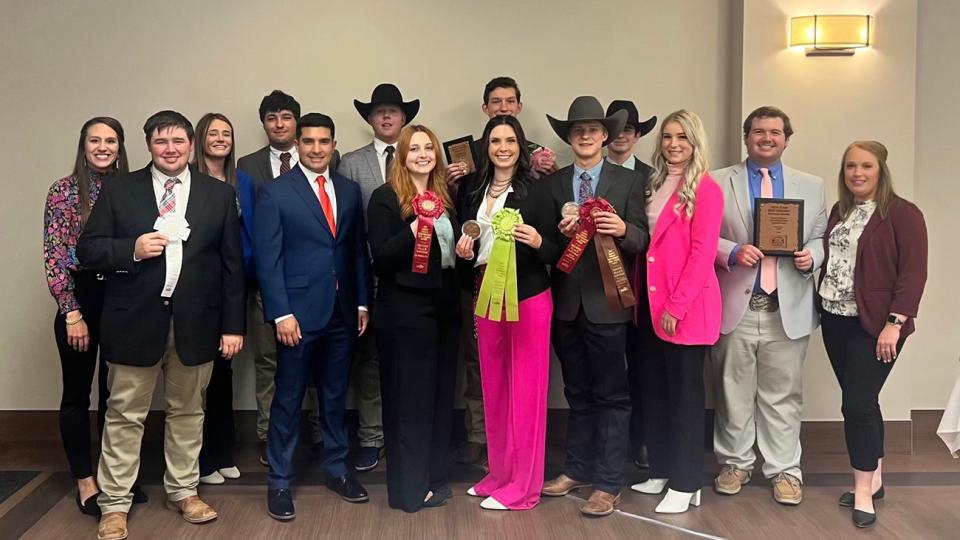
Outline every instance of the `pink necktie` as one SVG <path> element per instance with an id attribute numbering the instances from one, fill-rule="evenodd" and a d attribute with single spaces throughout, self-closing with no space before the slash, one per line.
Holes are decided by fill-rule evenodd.
<path id="1" fill-rule="evenodd" d="M 760 289 L 769 294 L 773 294 L 777 287 L 777 259 L 773 256 L 766 256 L 761 260 L 760 269 Z M 760 168 L 759 171 L 762 176 L 761 180 L 760 193 L 762 198 L 773 198 L 773 190 L 772 179 L 767 168 Z"/>

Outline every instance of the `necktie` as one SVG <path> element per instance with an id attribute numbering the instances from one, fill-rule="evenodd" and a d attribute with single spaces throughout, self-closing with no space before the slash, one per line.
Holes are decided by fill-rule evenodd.
<path id="1" fill-rule="evenodd" d="M 280 167 L 280 175 L 284 174 L 290 171 L 291 167 L 290 162 L 291 158 L 291 154 L 288 152 L 282 152 L 280 155 L 281 164 Z"/>
<path id="2" fill-rule="evenodd" d="M 163 216 L 169 213 L 176 211 L 176 199 L 174 191 L 173 192 L 175 186 L 181 182 L 178 178 L 170 178 L 165 181 L 164 186 L 165 190 L 161 198 L 159 206 L 159 216 Z"/>
<path id="3" fill-rule="evenodd" d="M 760 269 L 760 289 L 769 294 L 773 294 L 777 287 L 777 258 L 772 256 L 766 256 L 761 260 Z M 761 178 L 760 194 L 762 198 L 773 198 L 773 190 L 772 179 L 767 168 L 760 168 Z"/>
<path id="4" fill-rule="evenodd" d="M 591 177 L 585 170 L 580 176 L 579 192 L 578 193 L 579 204 L 581 204 L 588 199 L 593 198 L 592 179 Z"/>
<path id="5" fill-rule="evenodd" d="M 319 187 L 319 198 L 320 204 L 325 216 L 332 235 L 336 237 L 336 225 L 331 201 L 325 189 L 325 184 L 326 180 L 323 175 L 317 177 L 316 181 Z"/>
<path id="6" fill-rule="evenodd" d="M 384 180 L 389 182 L 389 175 L 392 162 L 395 150 L 395 147 L 388 145 L 386 148 L 386 154 L 384 172 L 385 170 L 385 176 Z"/>

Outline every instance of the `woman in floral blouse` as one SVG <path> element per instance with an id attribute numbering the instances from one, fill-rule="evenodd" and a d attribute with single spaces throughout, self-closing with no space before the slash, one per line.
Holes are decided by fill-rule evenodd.
<path id="1" fill-rule="evenodd" d="M 89 409 L 91 384 L 97 366 L 100 316 L 105 288 L 104 275 L 85 270 L 77 264 L 76 245 L 83 226 L 100 192 L 103 180 L 113 175 L 128 173 L 128 166 L 122 126 L 116 119 L 96 116 L 82 125 L 72 174 L 53 183 L 45 203 L 43 248 L 48 287 L 59 308 L 54 321 L 54 331 L 62 368 L 63 386 L 59 417 L 61 436 L 69 464 L 78 486 L 77 504 L 84 514 L 99 515 L 96 499 L 98 492 L 90 449 Z M 106 364 L 101 360 L 99 374 L 98 427 L 102 430 L 108 393 Z"/>
<path id="2" fill-rule="evenodd" d="M 923 215 L 915 205 L 897 196 L 893 189 L 885 145 L 876 141 L 855 141 L 845 150 L 839 174 L 838 201 L 833 207 L 824 238 L 825 258 L 819 286 L 822 332 L 826 350 L 841 388 L 846 446 L 854 475 L 854 491 L 844 493 L 838 501 L 841 506 L 853 508 L 852 519 L 856 527 L 868 527 L 876 522 L 876 514 L 873 501 L 885 497 L 881 475 L 884 434 L 878 396 L 898 357 L 908 335 L 912 333 L 927 275 L 927 236 Z"/>

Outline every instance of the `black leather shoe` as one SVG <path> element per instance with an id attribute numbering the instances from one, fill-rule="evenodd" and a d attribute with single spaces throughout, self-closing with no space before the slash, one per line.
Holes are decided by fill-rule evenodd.
<path id="1" fill-rule="evenodd" d="M 361 483 L 350 475 L 336 477 L 330 477 L 326 478 L 325 483 L 326 487 L 337 493 L 343 499 L 348 502 L 355 503 L 363 503 L 368 502 L 369 498 L 368 493 Z"/>
<path id="2" fill-rule="evenodd" d="M 260 441 L 259 446 L 259 462 L 264 466 L 270 466 L 267 458 L 267 441 Z"/>
<path id="3" fill-rule="evenodd" d="M 853 492 L 846 492 L 841 495 L 838 501 L 839 506 L 844 507 L 854 507 L 855 496 Z M 875 501 L 883 499 L 885 495 L 884 488 L 882 485 L 872 496 L 872 499 Z"/>
<path id="4" fill-rule="evenodd" d="M 432 496 L 424 502 L 423 507 L 428 508 L 437 507 L 442 505 L 453 496 L 452 490 L 448 486 L 444 485 L 432 490 L 433 492 Z"/>
<path id="5" fill-rule="evenodd" d="M 84 501 L 81 501 L 79 492 L 78 490 L 76 498 L 76 503 L 81 512 L 86 515 L 93 516 L 98 518 L 101 517 L 101 511 L 97 503 L 98 493 L 91 496 Z"/>
<path id="6" fill-rule="evenodd" d="M 295 518 L 295 510 L 292 497 L 292 493 L 290 489 L 268 489 L 267 498 L 267 504 L 268 514 L 273 518 L 280 521 L 288 521 Z"/>
<path id="7" fill-rule="evenodd" d="M 136 484 L 132 487 L 131 491 L 133 498 L 132 502 L 135 504 L 143 504 L 148 502 L 149 498 L 140 485 Z"/>
<path id="8" fill-rule="evenodd" d="M 854 525 L 858 528 L 865 528 L 873 526 L 876 521 L 876 513 L 870 513 L 854 509 L 852 513 L 852 520 Z"/>

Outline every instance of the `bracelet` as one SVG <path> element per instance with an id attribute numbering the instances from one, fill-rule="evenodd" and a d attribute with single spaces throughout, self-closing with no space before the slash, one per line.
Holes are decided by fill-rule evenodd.
<path id="1" fill-rule="evenodd" d="M 65 317 L 65 321 L 66 325 L 74 325 L 82 321 L 83 319 L 82 313 L 78 318 L 72 321 L 68 320 L 67 321 Z"/>

